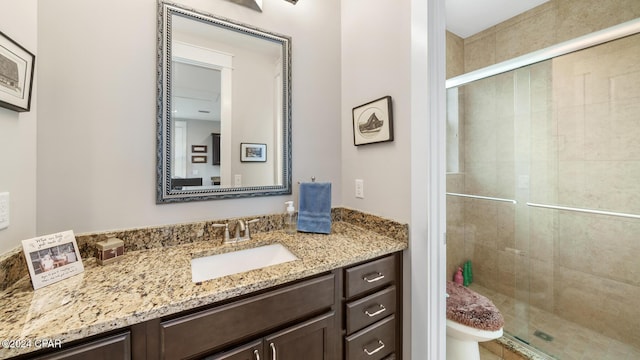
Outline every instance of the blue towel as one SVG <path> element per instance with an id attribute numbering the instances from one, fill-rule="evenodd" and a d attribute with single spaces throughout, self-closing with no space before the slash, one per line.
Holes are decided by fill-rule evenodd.
<path id="1" fill-rule="evenodd" d="M 314 183 L 301 183 L 299 197 L 299 211 L 297 225 L 297 230 L 303 232 L 329 234 L 331 231 L 331 183 Z"/>

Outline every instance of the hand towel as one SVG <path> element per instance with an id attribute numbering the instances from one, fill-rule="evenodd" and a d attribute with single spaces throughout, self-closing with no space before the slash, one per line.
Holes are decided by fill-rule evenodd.
<path id="1" fill-rule="evenodd" d="M 331 183 L 314 183 L 301 183 L 299 195 L 299 209 L 297 225 L 297 230 L 303 232 L 329 234 L 331 231 Z"/>

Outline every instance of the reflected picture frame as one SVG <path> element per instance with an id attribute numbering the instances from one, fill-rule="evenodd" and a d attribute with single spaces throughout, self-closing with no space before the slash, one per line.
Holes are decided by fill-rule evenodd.
<path id="1" fill-rule="evenodd" d="M 207 161 L 207 156 L 205 155 L 193 155 L 191 158 L 191 162 L 194 163 L 206 163 Z"/>
<path id="2" fill-rule="evenodd" d="M 392 102 L 391 96 L 385 96 L 354 108 L 352 112 L 353 122 L 354 145 L 357 146 L 376 143 L 393 141 L 394 137 L 393 130 L 393 125 Z"/>
<path id="3" fill-rule="evenodd" d="M 194 153 L 206 153 L 207 151 L 207 145 L 191 145 L 191 152 Z"/>
<path id="4" fill-rule="evenodd" d="M 12 110 L 19 112 L 25 112 L 30 111 L 31 100 L 35 59 L 35 55 L 30 52 L 0 31 L 0 106 Z"/>
<path id="5" fill-rule="evenodd" d="M 241 158 L 241 162 L 266 162 L 267 158 L 266 152 L 267 148 L 266 144 L 254 143 L 241 143 L 241 152 L 240 150 Z"/>

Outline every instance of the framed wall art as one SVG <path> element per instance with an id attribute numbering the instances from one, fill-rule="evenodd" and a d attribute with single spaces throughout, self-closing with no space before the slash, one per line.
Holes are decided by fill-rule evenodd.
<path id="1" fill-rule="evenodd" d="M 393 141 L 393 126 L 392 105 L 391 96 L 386 96 L 381 98 L 359 106 L 354 108 L 352 114 L 353 118 L 354 146 L 376 143 Z"/>
<path id="2" fill-rule="evenodd" d="M 191 162 L 194 163 L 206 163 L 207 161 L 207 156 L 205 155 L 193 155 L 191 158 Z"/>
<path id="3" fill-rule="evenodd" d="M 241 162 L 266 162 L 266 144 L 248 143 L 241 143 Z"/>
<path id="4" fill-rule="evenodd" d="M 0 106 L 19 112 L 25 112 L 30 110 L 31 97 L 33 78 L 35 59 L 34 55 L 1 32 L 0 33 Z"/>
<path id="5" fill-rule="evenodd" d="M 206 153 L 207 151 L 207 145 L 191 145 L 191 149 L 192 153 Z"/>

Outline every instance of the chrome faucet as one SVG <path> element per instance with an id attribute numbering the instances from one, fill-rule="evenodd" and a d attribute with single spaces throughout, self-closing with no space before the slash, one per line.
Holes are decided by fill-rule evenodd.
<path id="1" fill-rule="evenodd" d="M 243 241 L 250 240 L 251 238 L 250 228 L 249 225 L 260 220 L 258 219 L 254 219 L 246 221 L 239 219 L 236 226 L 235 231 L 235 235 L 233 240 L 225 240 L 225 243 L 235 243 Z"/>

